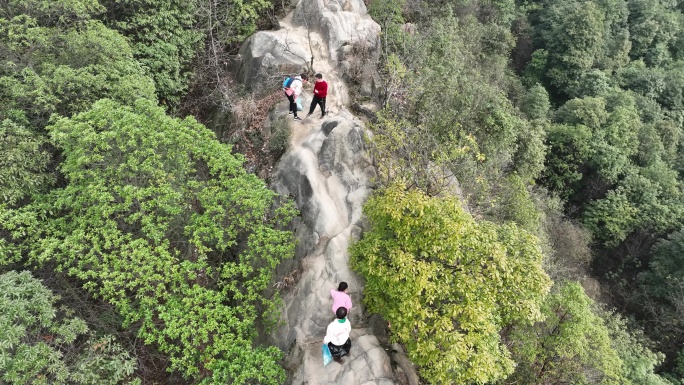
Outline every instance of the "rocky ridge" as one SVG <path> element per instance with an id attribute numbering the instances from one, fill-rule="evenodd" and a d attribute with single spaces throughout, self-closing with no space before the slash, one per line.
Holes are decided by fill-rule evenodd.
<path id="1" fill-rule="evenodd" d="M 241 50 L 242 63 L 237 77 L 244 85 L 254 85 L 269 82 L 285 73 L 321 72 L 330 86 L 327 100 L 329 114 L 321 120 L 319 110 L 302 123 L 291 121 L 292 137 L 289 149 L 276 167 L 273 186 L 281 195 L 292 195 L 302 215 L 296 230 L 298 242 L 295 259 L 280 266 L 281 275 L 294 270 L 298 278 L 291 288 L 283 291 L 282 326 L 272 334 L 272 342 L 287 352 L 286 365 L 289 369 L 288 384 L 375 384 L 418 383 L 415 372 L 398 345 L 388 346 L 385 325 L 376 317 L 370 317 L 362 305 L 363 280 L 349 269 L 348 245 L 363 232 L 362 206 L 370 192 L 374 169 L 366 149 L 364 124 L 347 109 L 349 101 L 348 91 L 343 79 L 354 66 L 353 47 L 362 47 L 365 52 L 377 51 L 379 27 L 368 15 L 362 0 L 300 0 L 294 11 L 281 21 L 279 30 L 258 32 L 247 40 Z M 329 291 L 341 281 L 348 281 L 354 305 L 349 317 L 353 327 L 351 352 L 342 365 L 334 362 L 324 367 L 322 363 L 321 346 L 326 327 L 334 319 Z M 284 98 L 273 118 L 287 116 L 287 103 Z M 306 116 L 311 90 L 305 91 L 302 116 Z M 365 75 L 366 84 L 372 83 L 372 76 Z"/>

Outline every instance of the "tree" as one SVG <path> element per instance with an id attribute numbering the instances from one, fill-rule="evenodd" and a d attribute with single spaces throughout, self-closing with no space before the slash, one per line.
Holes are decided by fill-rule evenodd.
<path id="1" fill-rule="evenodd" d="M 212 133 L 191 118 L 180 120 L 171 118 L 151 100 L 139 99 L 131 108 L 107 99 L 99 101 L 90 109 L 71 118 L 59 118 L 49 129 L 52 139 L 65 156 L 60 168 L 67 182 L 66 186 L 35 197 L 34 202 L 20 209 L 0 211 L 2 230 L 11 236 L 13 250 L 4 254 L 4 263 L 23 256 L 31 263 L 49 262 L 83 282 L 89 291 L 114 305 L 125 319 L 124 326 L 139 328 L 139 337 L 170 356 L 172 368 L 205 384 L 260 382 L 264 384 L 280 384 L 284 374 L 277 362 L 281 353 L 276 348 L 255 346 L 256 319 L 274 308 L 272 300 L 263 294 L 277 264 L 293 253 L 292 233 L 277 228 L 290 222 L 294 210 L 291 203 L 276 205 L 276 194 L 254 175 L 243 170 L 243 157 L 231 154 L 231 148 L 219 143 Z"/>
<path id="2" fill-rule="evenodd" d="M 594 2 L 569 1 L 571 2 L 554 2 L 544 14 L 544 27 L 541 32 L 544 40 L 544 48 L 549 52 L 548 73 L 552 85 L 575 97 L 574 91 L 582 74 L 593 68 L 602 52 L 605 42 L 604 29 L 605 15 Z"/>
<path id="3" fill-rule="evenodd" d="M 134 59 L 126 40 L 115 31 L 107 28 L 98 21 L 82 21 L 78 25 L 53 27 L 40 25 L 40 20 L 24 15 L 8 19 L 0 18 L 0 50 L 8 60 L 0 74 L 0 84 L 3 90 L 0 94 L 0 119 L 10 119 L 19 124 L 39 132 L 46 126 L 51 114 L 56 113 L 66 117 L 84 110 L 97 100 L 106 97 L 125 103 L 140 98 L 154 98 L 154 85 Z"/>
<path id="4" fill-rule="evenodd" d="M 362 239 L 351 246 L 351 264 L 366 280 L 364 301 L 370 311 L 379 313 L 391 323 L 393 339 L 404 344 L 410 359 L 419 366 L 421 375 L 429 382 L 435 384 L 456 384 L 483 383 L 504 378 L 513 371 L 514 363 L 499 333 L 507 326 L 539 320 L 541 302 L 550 285 L 550 280 L 541 267 L 542 256 L 535 237 L 511 224 L 498 226 L 488 222 L 477 222 L 464 212 L 456 197 L 429 197 L 416 190 L 406 190 L 402 185 L 393 185 L 371 197 L 364 207 L 371 226 Z"/>
<path id="5" fill-rule="evenodd" d="M 6 384 L 56 384 L 110 385 L 139 382 L 131 377 L 135 369 L 135 361 L 114 340 L 112 336 L 97 337 L 91 333 L 83 320 L 70 316 L 67 308 L 55 306 L 59 298 L 26 271 L 20 273 L 13 271 L 0 275 L 0 357 L 0 380 Z"/>
<path id="6" fill-rule="evenodd" d="M 602 319 L 591 311 L 592 302 L 578 283 L 569 282 L 556 287 L 543 303 L 542 312 L 544 320 L 533 325 L 521 325 L 513 331 L 510 338 L 514 357 L 518 365 L 515 373 L 504 382 L 508 384 L 552 384 L 567 383 L 578 384 L 593 383 L 606 385 L 611 384 L 625 384 L 622 373 L 622 363 L 616 351 L 612 349 L 609 333 Z"/>
<path id="7" fill-rule="evenodd" d="M 652 351 L 648 346 L 651 344 L 643 335 L 643 331 L 634 325 L 630 325 L 625 318 L 614 312 L 603 312 L 603 314 L 599 314 L 603 319 L 608 330 L 613 348 L 617 353 L 622 361 L 622 370 L 625 381 L 625 384 L 636 385 L 673 385 L 672 383 L 654 372 L 655 368 L 663 362 L 664 356 L 662 353 Z"/>
<path id="8" fill-rule="evenodd" d="M 542 174 L 542 180 L 545 186 L 565 199 L 573 196 L 582 189 L 581 181 L 585 171 L 584 162 L 591 154 L 591 130 L 583 125 L 570 126 L 566 125 L 552 125 L 549 130 L 547 139 L 549 148 L 547 152 L 546 167 Z"/>
<path id="9" fill-rule="evenodd" d="M 548 92 L 546 90 L 541 84 L 537 83 L 528 90 L 520 107 L 523 113 L 531 120 L 545 120 L 549 118 L 549 112 L 551 108 Z"/>
<path id="10" fill-rule="evenodd" d="M 680 28 L 678 24 L 681 19 L 681 14 L 673 12 L 674 6 L 673 2 L 650 0 L 628 0 L 629 12 L 629 28 L 631 45 L 630 56 L 634 59 L 643 59 L 649 66 L 657 67 L 667 63 L 671 59 L 670 46 L 674 44 Z"/>
<path id="11" fill-rule="evenodd" d="M 649 316 L 649 324 L 654 326 L 652 332 L 653 338 L 662 342 L 663 349 L 672 356 L 677 353 L 683 340 L 681 331 L 684 326 L 684 295 L 684 260 L 684 232 L 680 230 L 657 242 L 653 248 L 653 256 L 648 269 L 639 275 L 638 282 L 644 295 L 641 306 L 645 307 Z"/>
<path id="12" fill-rule="evenodd" d="M 0 18 L 11 19 L 18 16 L 27 16 L 36 20 L 41 25 L 51 27 L 66 27 L 86 21 L 90 19 L 104 10 L 97 0 L 8 0 L 3 2 L 3 6 L 0 14 Z"/>
<path id="13" fill-rule="evenodd" d="M 0 164 L 0 203 L 5 203 L 12 206 L 21 202 L 32 194 L 40 192 L 51 183 L 54 178 L 46 172 L 51 157 L 46 149 L 47 144 L 42 135 L 38 135 L 8 119 L 0 123 L 0 159 L 4 159 Z"/>
<path id="14" fill-rule="evenodd" d="M 482 156 L 478 152 L 474 137 L 470 136 L 447 141 L 439 140 L 434 133 L 422 125 L 415 126 L 413 123 L 393 114 L 390 109 L 379 113 L 376 122 L 371 125 L 373 132 L 371 151 L 374 158 L 379 182 L 385 186 L 395 181 L 400 181 L 408 186 L 419 189 L 430 195 L 437 195 L 452 187 L 453 179 L 452 167 L 462 164 Z"/>
<path id="15" fill-rule="evenodd" d="M 104 20 L 110 27 L 119 31 L 123 35 L 131 39 L 131 48 L 134 56 L 146 70 L 149 76 L 154 80 L 157 96 L 162 104 L 176 105 L 187 88 L 192 74 L 191 63 L 196 58 L 203 36 L 203 32 L 193 28 L 196 23 L 197 1 L 171 0 L 101 0 L 100 2 L 107 10 Z"/>
<path id="16" fill-rule="evenodd" d="M 493 213 L 492 217 L 497 218 L 497 222 L 502 222 L 511 221 L 516 223 L 520 228 L 524 229 L 532 234 L 538 234 L 540 226 L 540 214 L 535 205 L 524 181 L 521 177 L 515 174 L 510 174 L 497 192 L 495 204 L 492 208 Z"/>
<path id="17" fill-rule="evenodd" d="M 654 235 L 665 234 L 681 226 L 682 222 L 681 190 L 675 172 L 661 162 L 645 168 L 632 168 L 618 184 L 616 188 L 608 192 L 604 198 L 593 201 L 588 204 L 583 215 L 583 222 L 594 235 L 595 239 L 605 246 L 614 247 L 626 239 L 634 231 L 641 230 Z"/>
<path id="18" fill-rule="evenodd" d="M 540 4 L 530 8 L 530 19 L 536 31 L 535 47 L 546 54 L 547 60 L 535 62 L 535 74 L 544 73 L 544 77 L 536 77 L 537 81 L 543 81 L 545 86 L 552 86 L 554 95 L 558 102 L 564 102 L 567 97 L 596 96 L 596 91 L 611 85 L 610 78 L 611 73 L 629 62 L 629 32 L 627 27 L 628 13 L 626 0 L 574 1 L 559 2 L 551 0 L 535 2 Z M 545 62 L 546 72 L 538 67 Z M 605 84 L 596 89 L 597 84 Z"/>
<path id="19" fill-rule="evenodd" d="M 633 98 L 623 92 L 618 92 L 602 97 L 587 97 L 570 100 L 557 110 L 554 118 L 560 125 L 554 125 L 549 131 L 548 138 L 550 149 L 547 153 L 547 170 L 545 170 L 545 182 L 550 188 L 575 202 L 584 202 L 591 199 L 601 198 L 622 178 L 627 174 L 634 165 L 633 158 L 639 149 L 638 134 L 642 124 Z"/>

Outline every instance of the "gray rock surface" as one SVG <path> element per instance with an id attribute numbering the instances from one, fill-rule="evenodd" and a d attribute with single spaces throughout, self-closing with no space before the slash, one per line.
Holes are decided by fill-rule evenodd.
<path id="1" fill-rule="evenodd" d="M 395 384 L 395 376 L 390 357 L 373 333 L 367 322 L 368 317 L 362 304 L 363 281 L 348 267 L 349 255 L 347 249 L 351 241 L 358 238 L 363 228 L 362 206 L 369 193 L 369 185 L 374 173 L 364 140 L 364 125 L 344 109 L 338 116 L 293 128 L 298 131 L 291 149 L 278 164 L 274 179 L 274 188 L 281 194 L 294 196 L 303 220 L 298 232 L 301 241 L 297 256 L 302 262 L 302 274 L 296 287 L 284 294 L 282 320 L 283 324 L 273 335 L 275 341 L 284 350 L 290 349 L 287 362 L 291 372 L 290 384 Z M 334 319 L 329 291 L 341 281 L 349 282 L 353 305 L 349 318 L 353 328 L 351 353 L 341 365 L 335 361 L 324 367 L 322 363 L 321 345 L 327 325 Z"/>
<path id="2" fill-rule="evenodd" d="M 380 27 L 368 16 L 363 0 L 300 0 L 295 10 L 281 21 L 279 30 L 259 32 L 248 39 L 241 49 L 242 62 L 238 78 L 244 85 L 277 84 L 273 76 L 306 71 L 322 72 L 329 85 L 327 100 L 328 115 L 323 119 L 309 117 L 301 123 L 293 121 L 290 148 L 277 165 L 273 177 L 273 188 L 281 194 L 293 196 L 301 215 L 295 224 L 298 243 L 294 260 L 283 262 L 279 268 L 281 278 L 297 270 L 296 282 L 282 292 L 283 302 L 280 327 L 271 334 L 270 341 L 287 353 L 283 363 L 288 370 L 288 384 L 300 385 L 335 384 L 362 384 L 391 385 L 407 379 L 406 371 L 412 368 L 388 344 L 384 321 L 378 315 L 371 317 L 362 304 L 364 281 L 349 268 L 348 246 L 363 233 L 364 226 L 362 207 L 369 194 L 375 172 L 366 148 L 365 136 L 369 134 L 361 121 L 350 113 L 348 91 L 344 79 L 355 65 L 349 61 L 354 54 L 352 47 L 364 46 L 369 52 L 376 49 Z M 348 317 L 352 325 L 352 350 L 341 366 L 337 361 L 323 367 L 321 348 L 327 325 L 334 319 L 329 289 L 336 288 L 340 281 L 347 281 L 354 305 Z M 274 115 L 287 117 L 285 98 Z M 310 85 L 304 92 L 304 98 L 310 100 Z M 400 357 L 400 367 L 391 357 Z M 374 61 L 367 61 L 364 65 L 374 67 Z"/>
<path id="3" fill-rule="evenodd" d="M 368 16 L 363 0 L 300 0 L 295 10 L 280 22 L 280 29 L 273 31 L 261 31 L 248 38 L 240 49 L 240 66 L 238 70 L 238 81 L 250 88 L 266 84 L 276 87 L 283 75 L 304 72 L 320 72 L 329 74 L 336 71 L 346 76 L 350 72 L 354 72 L 354 76 L 365 88 L 372 87 L 377 76 L 371 57 L 377 60 L 380 26 Z M 348 102 L 345 87 L 338 87 L 338 82 L 329 82 L 332 93 L 337 95 L 337 100 L 345 106 Z"/>
<path id="4" fill-rule="evenodd" d="M 292 20 L 294 25 L 301 26 L 319 32 L 325 40 L 329 51 L 329 58 L 339 63 L 345 60 L 348 52 L 346 48 L 358 43 L 375 51 L 379 46 L 378 36 L 381 28 L 368 15 L 364 2 L 360 0 L 301 0 L 294 12 Z"/>

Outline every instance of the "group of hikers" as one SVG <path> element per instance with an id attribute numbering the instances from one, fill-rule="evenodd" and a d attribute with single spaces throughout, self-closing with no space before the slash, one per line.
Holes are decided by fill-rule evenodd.
<path id="1" fill-rule="evenodd" d="M 299 75 L 287 78 L 283 83 L 283 89 L 289 101 L 289 114 L 294 116 L 294 121 L 301 121 L 302 119 L 298 117 L 297 99 L 300 97 L 304 85 L 308 83 L 309 76 L 303 73 Z M 315 76 L 315 82 L 313 92 L 313 97 L 308 114 L 307 113 L 306 118 L 312 115 L 317 105 L 319 105 L 321 110 L 321 119 L 326 115 L 326 108 L 325 104 L 327 95 L 328 86 L 327 82 L 323 80 L 322 74 L 318 73 Z"/>
<path id="2" fill-rule="evenodd" d="M 347 293 L 349 285 L 345 282 L 340 282 L 337 289 L 331 288 L 330 293 L 333 300 L 332 310 L 336 318 L 328 325 L 323 343 L 327 345 L 334 360 L 339 363 L 343 363 L 342 357 L 349 355 L 351 347 L 351 341 L 350 337 L 351 329 L 351 325 L 348 319 L 348 314 L 352 307 L 351 297 Z M 303 73 L 296 76 L 286 78 L 283 84 L 283 89 L 289 101 L 289 114 L 294 116 L 294 121 L 302 121 L 298 116 L 297 100 L 300 96 L 304 85 L 308 83 L 308 75 Z M 322 74 L 318 73 L 315 76 L 315 82 L 313 92 L 313 97 L 307 117 L 313 114 L 317 105 L 320 106 L 322 119 L 326 114 L 326 100 L 328 85 L 323 79 Z"/>
<path id="3" fill-rule="evenodd" d="M 352 305 L 351 297 L 347 294 L 348 286 L 347 282 L 340 282 L 337 289 L 333 288 L 329 290 L 333 300 L 332 310 L 335 315 L 335 319 L 328 325 L 323 342 L 327 344 L 334 361 L 339 363 L 343 363 L 342 357 L 349 355 L 351 347 L 351 341 L 350 337 L 351 329 L 351 325 L 348 319 L 348 315 Z"/>

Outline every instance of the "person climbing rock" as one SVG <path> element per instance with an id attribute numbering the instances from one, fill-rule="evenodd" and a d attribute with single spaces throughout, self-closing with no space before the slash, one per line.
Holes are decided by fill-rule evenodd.
<path id="1" fill-rule="evenodd" d="M 326 98 L 327 94 L 328 86 L 327 82 L 323 80 L 322 74 L 318 73 L 315 76 L 315 81 L 313 93 L 314 93 L 313 97 L 308 114 L 307 113 L 307 118 L 312 115 L 316 107 L 316 105 L 320 105 L 321 113 L 321 119 L 326 115 Z"/>
<path id="2" fill-rule="evenodd" d="M 332 310 L 335 315 L 337 310 L 337 309 L 341 307 L 345 307 L 347 312 L 351 311 L 352 306 L 352 302 L 351 297 L 347 294 L 348 286 L 347 282 L 340 282 L 337 289 L 331 288 L 330 293 L 333 300 Z"/>
<path id="3" fill-rule="evenodd" d="M 300 95 L 302 91 L 303 85 L 308 82 L 308 75 L 304 74 L 300 74 L 299 76 L 295 76 L 289 85 L 289 87 L 284 90 L 285 94 L 289 101 L 290 105 L 290 112 L 294 117 L 295 122 L 303 120 L 297 116 L 297 107 L 296 100 Z"/>
<path id="4" fill-rule="evenodd" d="M 327 344 L 333 358 L 338 363 L 343 363 L 342 357 L 349 355 L 351 346 L 351 340 L 350 338 L 351 326 L 350 322 L 347 318 L 347 309 L 344 307 L 339 307 L 336 311 L 336 319 L 328 325 L 323 342 Z"/>

